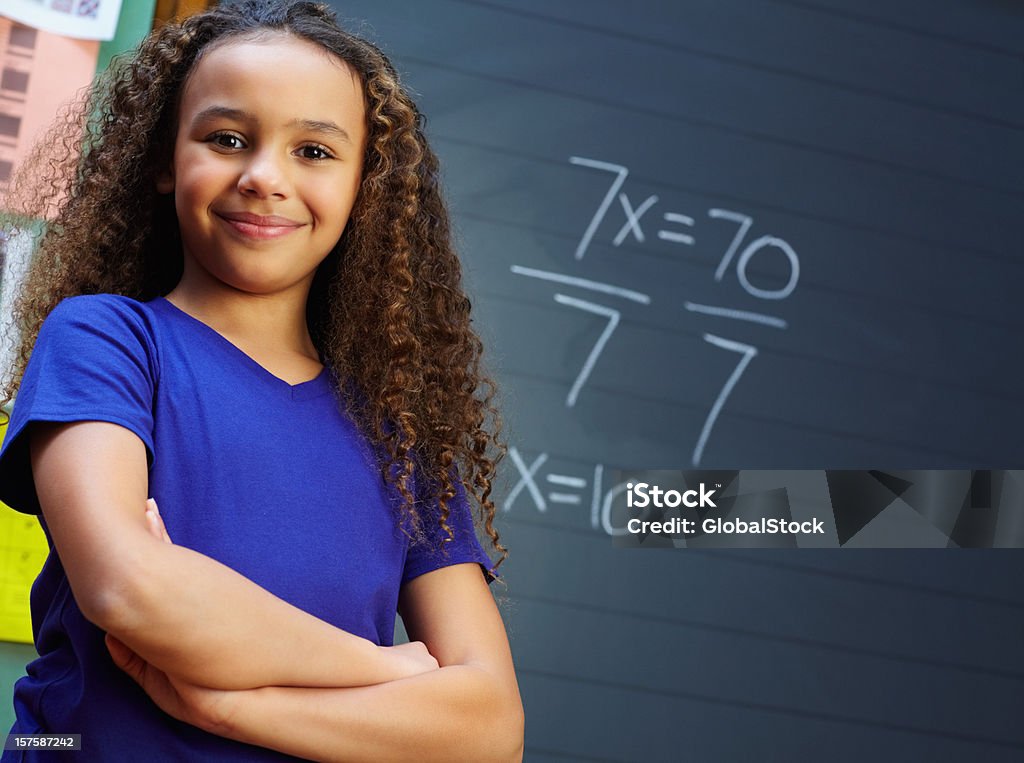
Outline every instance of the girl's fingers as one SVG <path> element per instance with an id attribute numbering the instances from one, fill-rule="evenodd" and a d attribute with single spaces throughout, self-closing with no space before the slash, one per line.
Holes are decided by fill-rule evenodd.
<path id="1" fill-rule="evenodd" d="M 145 513 L 147 524 L 147 526 L 152 534 L 159 539 L 162 539 L 157 518 L 151 510 L 147 509 Z"/>
<path id="2" fill-rule="evenodd" d="M 157 505 L 154 499 L 151 498 L 147 500 L 147 508 L 146 512 L 147 522 L 151 532 L 159 539 L 167 543 L 173 543 L 160 516 Z"/>
<path id="3" fill-rule="evenodd" d="M 105 636 L 105 642 L 112 659 L 117 666 L 138 682 L 142 683 L 142 662 L 134 652 L 122 642 L 108 633 Z"/>
<path id="4" fill-rule="evenodd" d="M 108 633 L 105 636 L 105 643 L 115 663 L 119 666 L 126 664 L 129 658 L 129 650 L 122 642 Z"/>

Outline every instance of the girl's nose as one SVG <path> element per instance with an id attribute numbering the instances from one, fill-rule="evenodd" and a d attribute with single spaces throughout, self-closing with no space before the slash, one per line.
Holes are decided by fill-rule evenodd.
<path id="1" fill-rule="evenodd" d="M 250 161 L 246 164 L 238 182 L 238 190 L 243 194 L 263 198 L 278 197 L 283 198 L 287 197 L 287 178 L 285 170 L 277 160 L 267 152 L 259 152 L 251 155 Z"/>

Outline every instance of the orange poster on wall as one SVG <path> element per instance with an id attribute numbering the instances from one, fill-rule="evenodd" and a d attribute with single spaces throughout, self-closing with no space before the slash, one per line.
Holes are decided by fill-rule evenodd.
<path id="1" fill-rule="evenodd" d="M 0 193 L 5 191 L 16 166 L 46 129 L 64 104 L 70 102 L 80 90 L 89 85 L 95 72 L 100 43 L 96 41 L 73 39 L 43 31 L 0 17 Z"/>

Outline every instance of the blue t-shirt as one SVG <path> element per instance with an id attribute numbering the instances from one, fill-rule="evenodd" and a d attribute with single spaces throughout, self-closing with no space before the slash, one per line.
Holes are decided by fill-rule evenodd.
<path id="1" fill-rule="evenodd" d="M 29 422 L 107 421 L 130 429 L 145 443 L 150 463 L 149 485 L 173 542 L 218 560 L 284 600 L 340 628 L 381 645 L 392 645 L 398 593 L 403 582 L 446 565 L 476 561 L 487 575 L 492 565 L 477 540 L 464 491 L 452 503 L 453 542 L 440 543 L 443 534 L 428 511 L 424 524 L 429 542 L 412 544 L 398 525 L 397 492 L 385 486 L 368 443 L 340 408 L 327 370 L 311 381 L 292 386 L 273 375 L 215 331 L 160 297 L 148 304 L 109 294 L 66 299 L 45 320 L 24 377 L 0 456 L 0 499 L 21 512 L 40 513 L 24 432 Z M 100 629 L 85 619 L 73 597 L 43 517 L 39 516 L 51 552 L 31 591 L 33 633 L 38 656 L 15 686 L 16 722 L 10 733 L 82 733 L 82 753 L 67 752 L 68 759 L 98 761 L 149 760 L 281 761 L 295 758 L 211 735 L 167 716 L 110 660 Z M 6 752 L 1 763 L 35 759 L 32 753 Z"/>

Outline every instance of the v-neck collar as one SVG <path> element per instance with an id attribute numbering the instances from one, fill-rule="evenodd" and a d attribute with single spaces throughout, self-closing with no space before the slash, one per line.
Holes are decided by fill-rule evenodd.
<path id="1" fill-rule="evenodd" d="M 167 313 L 186 323 L 205 335 L 242 363 L 246 365 L 257 375 L 263 377 L 266 381 L 288 393 L 293 400 L 302 400 L 315 398 L 331 390 L 330 373 L 325 365 L 315 378 L 295 384 L 291 384 L 272 373 L 248 354 L 220 333 L 202 321 L 184 311 L 162 296 L 153 301 L 162 306 Z"/>

